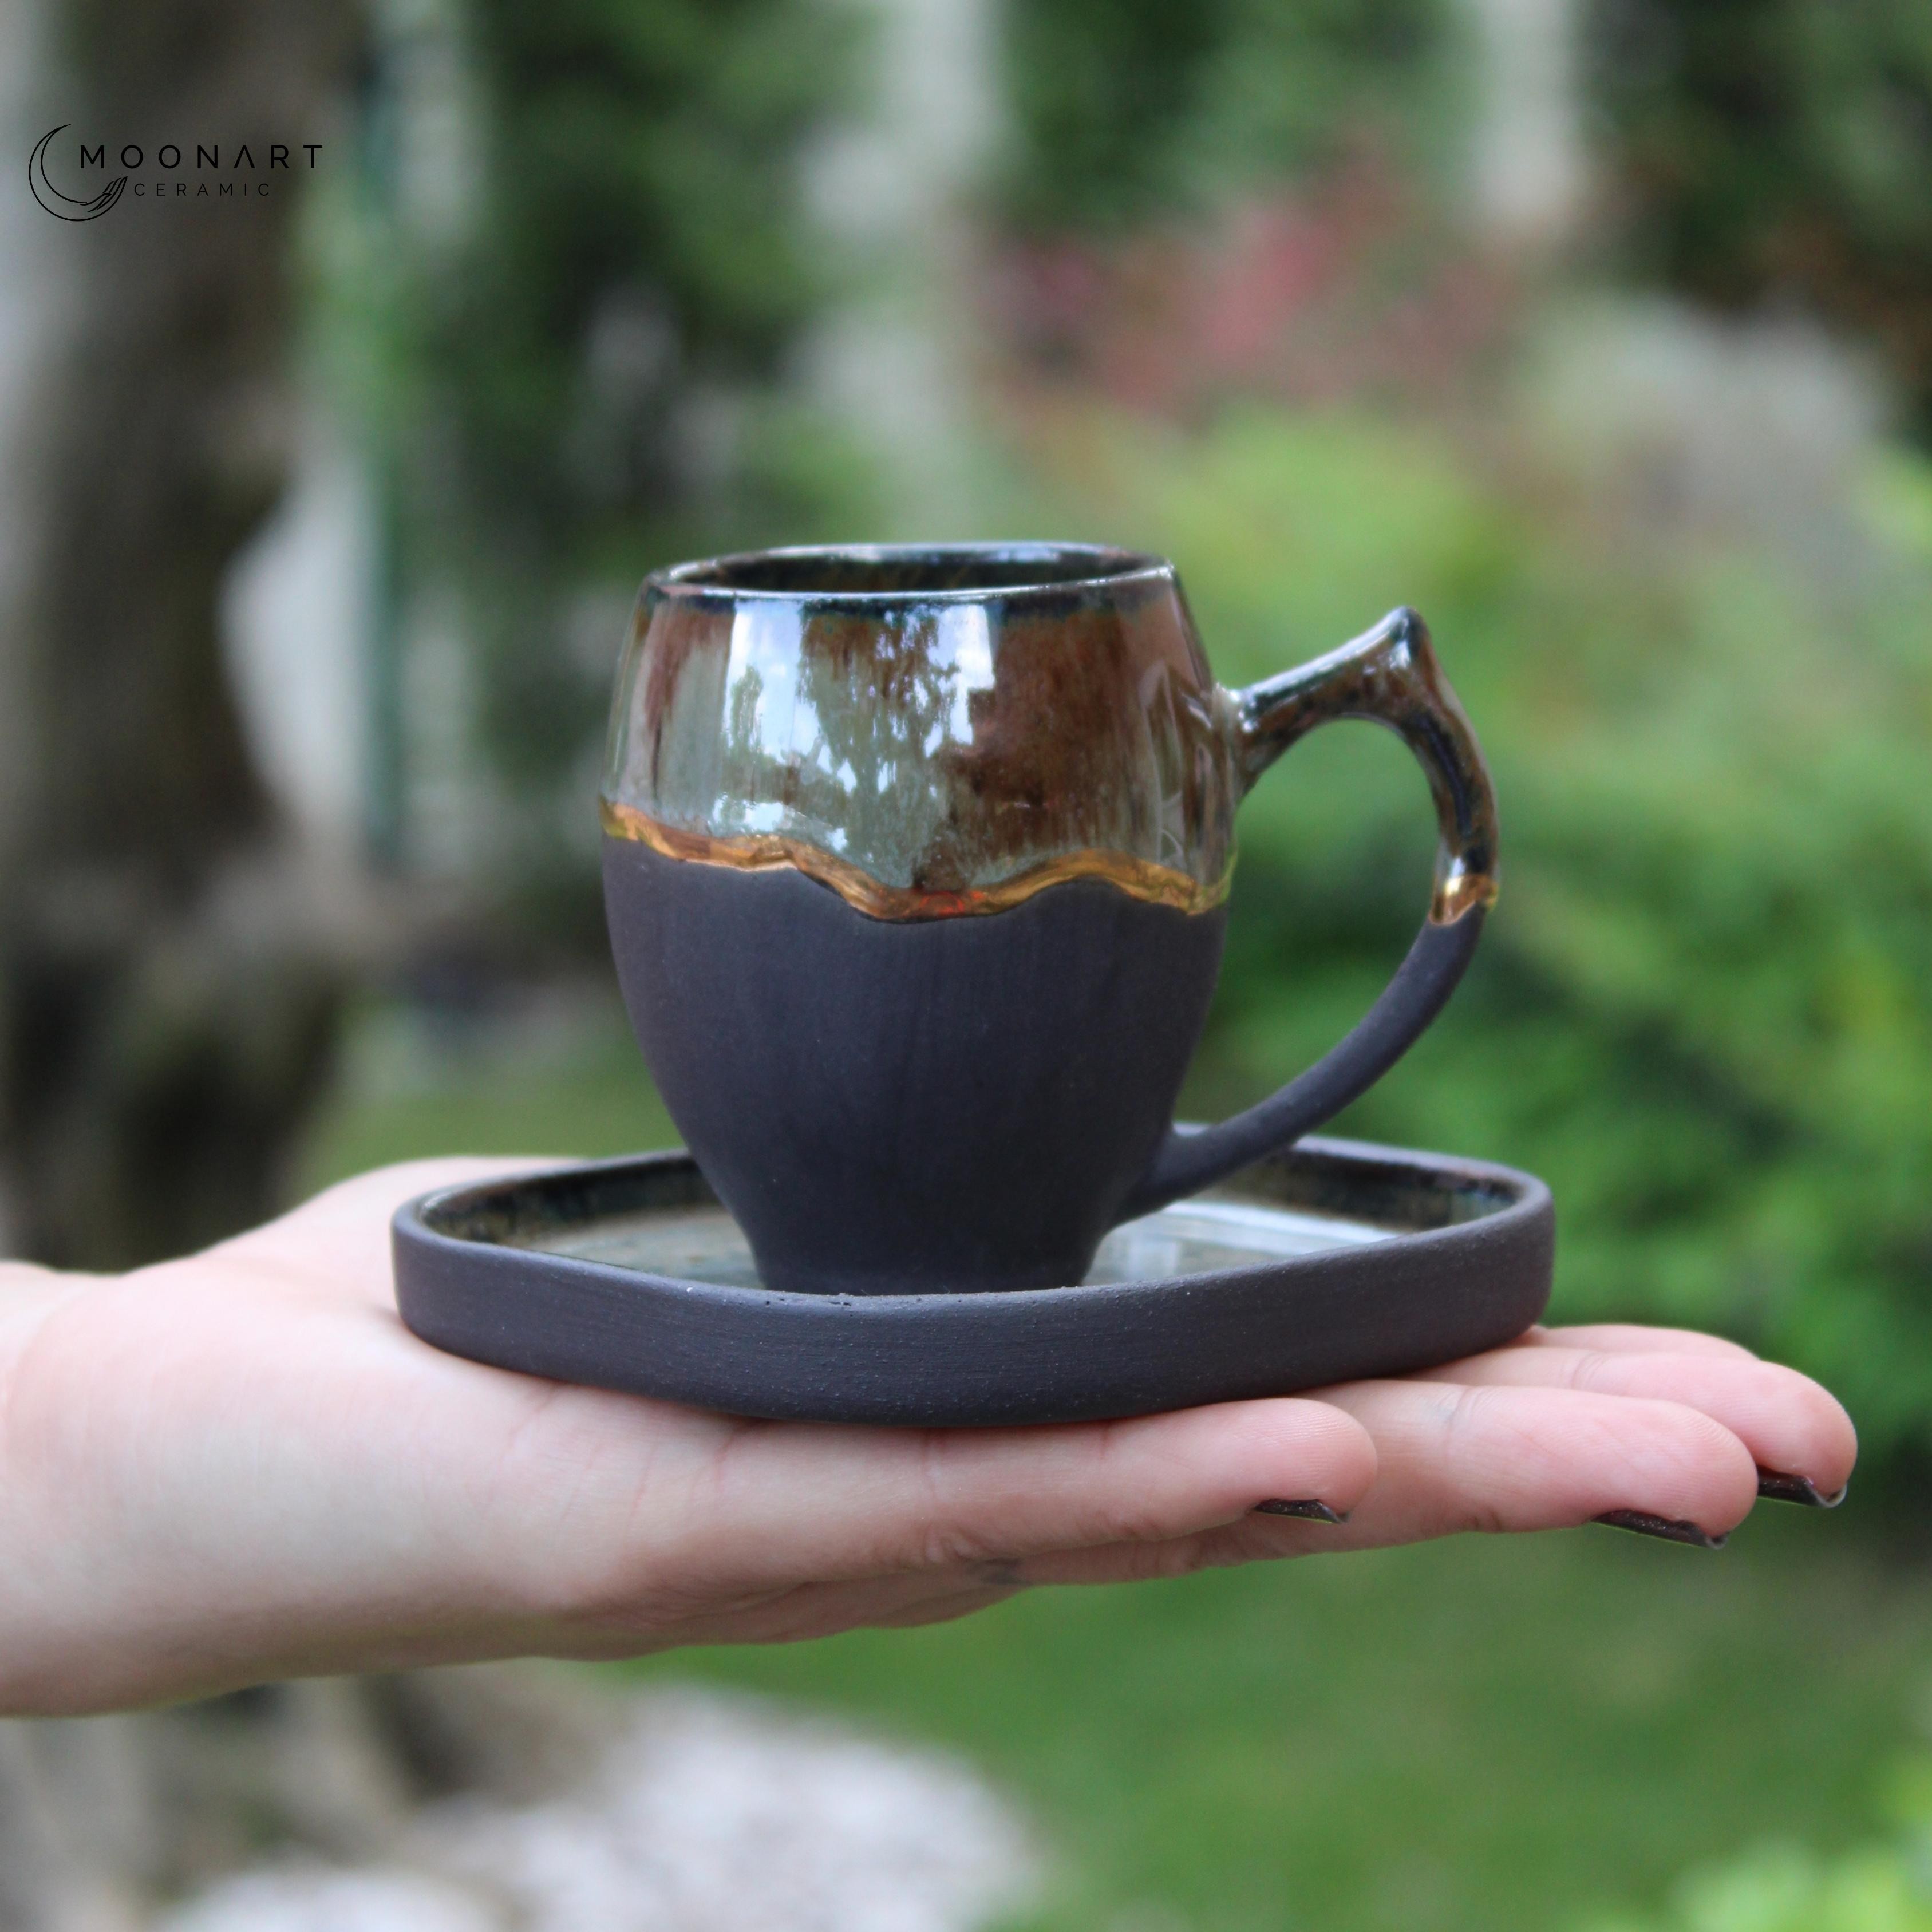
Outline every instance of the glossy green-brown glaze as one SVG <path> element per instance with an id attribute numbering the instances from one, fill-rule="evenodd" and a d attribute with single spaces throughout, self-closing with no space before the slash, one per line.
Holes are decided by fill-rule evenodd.
<path id="1" fill-rule="evenodd" d="M 1171 567 L 1156 559 L 1083 546 L 1020 545 L 969 551 L 783 552 L 684 567 L 650 578 L 640 595 L 620 679 L 603 794 L 605 830 L 678 857 L 754 868 L 788 866 L 813 875 L 874 917 L 930 917 L 1004 909 L 1052 883 L 1098 875 L 1136 897 L 1199 912 L 1224 897 L 1234 853 L 1234 812 L 1245 783 L 1237 707 L 1214 680 Z"/>
<path id="2" fill-rule="evenodd" d="M 1172 567 L 1161 560 L 1091 546 L 1018 545 L 957 549 L 769 552 L 677 567 L 646 580 L 620 668 L 602 798 L 604 830 L 682 861 L 806 873 L 874 918 L 931 918 L 1003 910 L 1051 885 L 1093 876 L 1149 902 L 1199 914 L 1225 898 L 1234 854 L 1234 816 L 1241 797 L 1272 761 L 1314 725 L 1342 716 L 1373 719 L 1402 734 L 1428 771 L 1442 836 L 1432 920 L 1446 923 L 1495 898 L 1494 806 L 1472 733 L 1436 662 L 1421 620 L 1406 610 L 1329 656 L 1239 693 L 1215 685 Z"/>
<path id="3" fill-rule="evenodd" d="M 1244 792 L 1273 762 L 1308 732 L 1324 723 L 1350 718 L 1378 723 L 1397 733 L 1414 752 L 1429 782 L 1437 814 L 1439 838 L 1430 920 L 1450 925 L 1468 911 L 1493 904 L 1498 890 L 1497 816 L 1488 774 L 1467 716 L 1435 657 L 1426 627 L 1415 612 L 1399 608 L 1364 635 L 1312 662 L 1237 693 L 1241 789 Z"/>

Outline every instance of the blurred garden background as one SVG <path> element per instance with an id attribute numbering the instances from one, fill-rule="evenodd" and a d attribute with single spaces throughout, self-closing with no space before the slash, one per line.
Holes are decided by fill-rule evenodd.
<path id="1" fill-rule="evenodd" d="M 1848 1402 L 1866 1447 L 1852 1504 L 1832 1519 L 1762 1510 L 1718 1558 L 1584 1532 L 1018 1600 L 965 1625 L 646 1666 L 796 1698 L 967 1753 L 1038 1820 L 1054 1874 L 1028 1924 L 1060 1932 L 1457 1931 L 1906 1932 L 1932 1912 L 1932 0 L 564 0 L 154 1 L 132 20 L 99 0 L 15 0 L 0 83 L 16 152 L 63 118 L 128 140 L 318 140 L 320 165 L 257 208 L 129 207 L 70 226 L 10 194 L 0 254 L 0 1250 L 103 1268 L 178 1251 L 374 1162 L 454 1150 L 611 1154 L 674 1139 L 625 1030 L 602 946 L 593 792 L 610 670 L 637 580 L 676 558 L 765 543 L 999 536 L 1092 537 L 1173 556 L 1220 676 L 1243 682 L 1324 651 L 1403 602 L 1421 609 L 1489 751 L 1503 811 L 1504 897 L 1448 1016 L 1342 1129 L 1529 1166 L 1557 1192 L 1559 1318 L 1637 1318 L 1713 1328 L 1822 1378 Z M 1324 732 L 1271 776 L 1244 812 L 1229 958 L 1189 1106 L 1214 1115 L 1267 1091 L 1346 1030 L 1398 960 L 1426 894 L 1432 836 L 1420 779 L 1392 737 Z"/>

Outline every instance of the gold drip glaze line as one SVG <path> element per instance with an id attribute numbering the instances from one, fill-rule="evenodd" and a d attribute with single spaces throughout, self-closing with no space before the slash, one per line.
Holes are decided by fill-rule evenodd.
<path id="1" fill-rule="evenodd" d="M 1499 895 L 1499 883 L 1493 874 L 1472 872 L 1456 873 L 1438 884 L 1434 892 L 1430 916 L 1430 923 L 1444 926 L 1453 924 L 1472 910 L 1493 907 Z"/>
<path id="2" fill-rule="evenodd" d="M 1226 898 L 1232 868 L 1214 883 L 1204 884 L 1172 868 L 1127 855 L 1089 848 L 1043 860 L 1018 874 L 986 886 L 950 891 L 886 886 L 860 868 L 806 842 L 774 833 L 722 837 L 670 827 L 638 809 L 607 799 L 599 801 L 602 826 L 608 836 L 644 843 L 666 857 L 752 872 L 794 868 L 834 891 L 857 910 L 874 919 L 898 921 L 987 914 L 1010 909 L 1050 886 L 1084 878 L 1100 878 L 1136 898 L 1192 915 L 1210 910 Z"/>

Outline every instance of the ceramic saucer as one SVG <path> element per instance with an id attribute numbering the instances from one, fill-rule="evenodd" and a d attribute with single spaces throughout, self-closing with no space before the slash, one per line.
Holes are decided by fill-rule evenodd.
<path id="1" fill-rule="evenodd" d="M 1554 1219 L 1549 1190 L 1532 1174 L 1457 1158 L 1312 1136 L 1218 1188 L 1115 1229 L 1082 1284 L 1021 1292 L 850 1297 L 775 1292 L 760 1286 L 745 1239 L 686 1153 L 648 1154 L 440 1191 L 406 1205 L 393 1226 L 398 1307 L 410 1330 L 439 1348 L 500 1367 L 760 1418 L 922 1426 L 1012 1424 L 1112 1418 L 1274 1394 L 1429 1366 L 1508 1342 L 1541 1314 L 1551 1286 Z"/>

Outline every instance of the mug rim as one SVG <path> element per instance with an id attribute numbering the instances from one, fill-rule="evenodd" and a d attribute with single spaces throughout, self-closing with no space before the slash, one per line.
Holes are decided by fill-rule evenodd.
<path id="1" fill-rule="evenodd" d="M 1173 565 L 1163 557 L 1109 545 L 1082 542 L 1000 541 L 976 542 L 799 545 L 736 552 L 663 567 L 644 578 L 645 592 L 680 602 L 808 603 L 878 608 L 896 604 L 1024 601 L 1172 580 Z M 848 566 L 854 574 L 926 565 L 936 577 L 976 566 L 988 572 L 986 580 L 964 584 L 891 583 L 874 588 L 840 582 L 812 584 L 802 566 Z M 794 563 L 802 567 L 800 580 L 791 584 L 750 581 L 754 570 L 764 574 Z"/>

